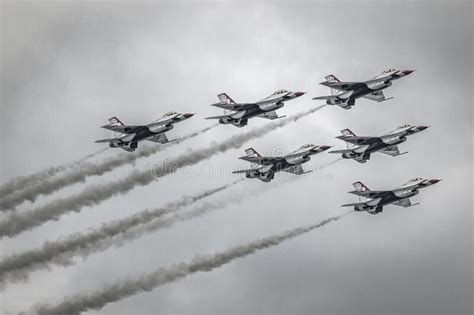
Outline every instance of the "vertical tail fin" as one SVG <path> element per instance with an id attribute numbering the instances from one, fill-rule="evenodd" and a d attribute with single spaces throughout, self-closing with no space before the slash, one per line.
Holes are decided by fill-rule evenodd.
<path id="1" fill-rule="evenodd" d="M 357 181 L 352 184 L 356 191 L 370 191 L 370 189 L 364 184 L 360 181 Z M 363 202 L 364 198 L 360 196 L 358 196 L 358 198 L 359 202 Z"/>
<path id="2" fill-rule="evenodd" d="M 346 129 L 341 130 L 341 134 L 346 137 L 354 137 L 356 136 L 350 129 L 346 128 Z M 354 145 L 348 142 L 346 142 L 346 147 L 349 148 L 353 147 Z"/>
<path id="3" fill-rule="evenodd" d="M 108 119 L 110 127 L 111 126 L 122 126 L 125 124 L 117 117 L 115 116 Z M 113 132 L 113 137 L 116 138 L 120 137 L 121 135 L 121 133 L 117 132 Z"/>
<path id="4" fill-rule="evenodd" d="M 249 148 L 245 150 L 245 152 L 247 157 L 261 157 L 261 156 L 256 150 L 252 148 Z M 250 168 L 256 168 L 258 164 L 256 163 L 250 162 Z"/>
<path id="5" fill-rule="evenodd" d="M 252 148 L 249 148 L 245 150 L 246 156 L 249 157 L 261 157 L 261 156 L 256 150 Z"/>
<path id="6" fill-rule="evenodd" d="M 331 74 L 325 77 L 325 78 L 327 82 L 341 82 L 335 75 Z M 334 95 L 338 93 L 339 91 L 335 89 L 331 88 L 330 87 L 331 94 Z"/>
<path id="7" fill-rule="evenodd" d="M 364 184 L 360 181 L 357 181 L 352 184 L 356 191 L 370 191 L 370 189 Z"/>
<path id="8" fill-rule="evenodd" d="M 343 136 L 355 137 L 356 136 L 355 133 L 353 133 L 350 129 L 346 128 L 347 129 L 344 129 L 340 131 Z"/>
<path id="9" fill-rule="evenodd" d="M 222 94 L 218 94 L 218 97 L 221 104 L 235 104 L 235 101 L 229 96 L 225 93 L 220 93 Z"/>

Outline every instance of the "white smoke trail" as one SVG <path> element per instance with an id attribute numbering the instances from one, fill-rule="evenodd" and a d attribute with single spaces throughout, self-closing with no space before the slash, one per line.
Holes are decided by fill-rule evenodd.
<path id="1" fill-rule="evenodd" d="M 238 148 L 249 140 L 263 136 L 274 130 L 285 126 L 321 109 L 327 105 L 322 105 L 266 125 L 264 127 L 233 136 L 225 141 L 211 145 L 210 147 L 188 152 L 174 159 L 169 163 L 156 168 L 155 167 L 153 176 L 148 172 L 133 171 L 130 175 L 120 180 L 103 185 L 89 186 L 80 193 L 64 199 L 57 199 L 43 206 L 27 212 L 21 213 L 12 213 L 8 215 L 6 219 L 0 222 L 0 237 L 13 237 L 23 232 L 39 226 L 49 221 L 56 221 L 63 215 L 70 212 L 80 212 L 83 207 L 96 205 L 110 198 L 120 194 L 124 194 L 136 187 L 148 185 L 158 177 L 164 176 L 174 172 L 182 167 L 196 164 L 211 157 L 216 154 L 221 153 L 234 148 Z"/>
<path id="2" fill-rule="evenodd" d="M 0 289 L 4 289 L 7 282 L 20 282 L 28 280 L 28 274 L 41 269 L 48 269 L 56 265 L 65 267 L 76 263 L 75 258 L 79 257 L 83 260 L 95 253 L 102 252 L 110 248 L 122 246 L 147 234 L 153 233 L 161 229 L 168 228 L 179 222 L 191 220 L 202 216 L 214 210 L 225 208 L 231 204 L 243 201 L 241 194 L 233 194 L 222 200 L 207 202 L 189 211 L 176 213 L 183 205 L 162 207 L 158 209 L 152 210 L 153 216 L 149 214 L 150 210 L 143 211 L 126 218 L 106 223 L 99 228 L 91 230 L 85 233 L 75 233 L 54 242 L 47 242 L 40 248 L 13 255 L 0 262 Z M 275 182 L 271 185 L 267 185 L 260 189 L 259 194 L 268 189 L 273 189 L 280 185 L 294 182 L 302 176 L 294 176 L 290 179 Z M 230 184 L 199 194 L 202 198 L 194 197 L 194 202 L 239 182 L 245 179 L 240 179 Z M 165 214 L 173 212 L 173 216 L 162 218 Z M 189 197 L 184 197 L 181 203 L 186 203 Z"/>
<path id="3" fill-rule="evenodd" d="M 136 213 L 125 218 L 116 220 L 102 224 L 99 228 L 91 229 L 84 233 L 75 233 L 53 242 L 45 242 L 41 248 L 26 251 L 19 254 L 11 255 L 0 262 L 0 288 L 3 288 L 7 282 L 18 282 L 27 280 L 29 273 L 42 269 L 49 268 L 53 265 L 60 265 L 65 266 L 74 264 L 74 257 L 81 256 L 83 259 L 94 252 L 102 251 L 106 249 L 105 243 L 100 242 L 126 232 L 135 227 L 151 222 L 168 214 L 173 213 L 200 200 L 207 198 L 236 184 L 243 180 L 238 180 L 213 189 L 208 190 L 194 196 L 186 196 L 163 207 L 150 210 L 146 210 Z M 163 227 L 167 223 L 169 227 L 172 221 L 178 221 L 178 217 L 173 217 L 163 221 Z M 108 248 L 114 244 L 109 242 Z M 184 216 L 179 219 L 184 220 Z M 138 237 L 135 231 L 134 235 Z M 128 239 L 132 239 L 131 235 Z"/>
<path id="4" fill-rule="evenodd" d="M 198 256 L 188 263 L 179 263 L 166 268 L 160 268 L 154 272 L 137 278 L 119 281 L 94 292 L 81 295 L 76 295 L 65 299 L 60 303 L 56 305 L 41 305 L 34 308 L 35 312 L 41 315 L 45 314 L 52 315 L 64 315 L 62 314 L 75 315 L 90 310 L 98 310 L 110 303 L 115 302 L 142 292 L 147 292 L 166 284 L 180 280 L 198 272 L 209 272 L 235 260 L 255 253 L 261 250 L 276 246 L 284 242 L 323 226 L 329 223 L 338 220 L 351 212 L 342 215 L 329 218 L 318 223 L 293 229 L 277 235 L 272 236 L 226 250 L 222 252 L 206 256 Z"/>
<path id="5" fill-rule="evenodd" d="M 95 253 L 101 252 L 113 247 L 122 246 L 147 234 L 153 233 L 161 229 L 168 228 L 179 222 L 191 220 L 204 215 L 214 210 L 224 208 L 233 203 L 237 203 L 243 200 L 241 194 L 233 194 L 222 200 L 207 202 L 189 211 L 176 213 L 181 206 L 170 206 L 152 210 L 153 216 L 149 214 L 150 210 L 143 211 L 126 218 L 106 223 L 99 228 L 91 230 L 85 233 L 75 233 L 54 242 L 47 242 L 40 248 L 13 255 L 0 262 L 0 289 L 4 288 L 7 282 L 20 282 L 28 280 L 28 274 L 38 270 L 50 268 L 54 265 L 69 266 L 76 263 L 75 258 L 80 256 L 82 260 Z M 265 189 L 273 189 L 281 185 L 293 182 L 301 176 L 294 176 L 289 180 L 279 181 L 260 189 L 258 193 L 262 193 Z M 245 179 L 241 179 L 232 183 L 198 195 L 203 198 L 239 182 Z M 162 218 L 165 214 L 173 212 L 173 216 Z M 180 202 L 185 203 L 190 197 L 186 197 Z M 194 201 L 198 201 L 198 197 L 194 197 Z"/>
<path id="6" fill-rule="evenodd" d="M 34 202 L 40 195 L 45 195 L 50 194 L 58 190 L 76 183 L 83 182 L 90 176 L 99 176 L 111 171 L 121 166 L 134 162 L 138 159 L 150 156 L 170 146 L 180 143 L 185 140 L 198 136 L 219 125 L 215 124 L 200 130 L 192 133 L 177 140 L 163 146 L 153 146 L 140 148 L 140 150 L 134 153 L 121 153 L 116 156 L 95 164 L 89 163 L 80 163 L 85 159 L 94 155 L 90 155 L 77 162 L 77 168 L 66 168 L 62 167 L 61 171 L 68 171 L 59 177 L 52 178 L 53 173 L 49 176 L 41 178 L 35 182 L 22 189 L 15 191 L 10 191 L 8 196 L 0 196 L 0 210 L 13 210 L 14 207 L 26 201 Z M 98 152 L 106 150 L 104 149 Z"/>
<path id="7" fill-rule="evenodd" d="M 109 148 L 105 148 L 84 157 L 79 160 L 66 164 L 48 168 L 30 175 L 17 177 L 12 179 L 6 183 L 0 186 L 0 197 L 2 197 L 26 188 L 32 185 L 35 185 L 46 179 L 50 178 L 59 173 L 73 168 L 78 167 L 86 160 L 93 157 L 98 155 L 103 152 L 104 152 Z M 0 210 L 4 208 L 0 206 Z"/>

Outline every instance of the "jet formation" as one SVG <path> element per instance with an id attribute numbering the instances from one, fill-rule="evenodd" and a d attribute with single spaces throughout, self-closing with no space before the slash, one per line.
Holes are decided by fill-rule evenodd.
<path id="1" fill-rule="evenodd" d="M 366 81 L 354 82 L 347 82 L 341 81 L 333 75 L 326 76 L 324 81 L 319 84 L 329 87 L 332 95 L 314 97 L 313 100 L 325 100 L 327 105 L 337 105 L 347 110 L 354 106 L 356 100 L 362 98 L 378 102 L 386 101 L 394 97 L 386 98 L 382 90 L 391 86 L 393 81 L 404 77 L 414 72 L 414 70 L 403 70 L 389 69 Z M 346 149 L 330 151 L 329 153 L 340 154 L 343 159 L 352 159 L 360 163 L 367 163 L 373 153 L 380 153 L 394 157 L 408 153 L 399 151 L 398 145 L 406 141 L 407 137 L 425 130 L 429 126 L 404 124 L 380 136 L 373 137 L 356 135 L 349 129 L 342 130 L 340 135 L 335 138 L 346 142 Z M 284 156 L 261 156 L 253 147 L 245 150 L 246 155 L 239 158 L 250 163 L 250 168 L 234 171 L 233 174 L 245 174 L 246 178 L 256 178 L 263 182 L 270 182 L 275 178 L 275 174 L 280 171 L 300 175 L 312 172 L 303 170 L 302 164 L 306 163 L 311 160 L 311 156 L 328 150 L 331 146 L 307 144 Z M 237 103 L 225 93 L 218 94 L 219 102 L 211 105 L 223 109 L 223 115 L 209 117 L 205 119 L 217 119 L 219 123 L 225 125 L 229 124 L 240 128 L 247 126 L 249 119 L 256 117 L 273 120 L 285 117 L 278 115 L 276 111 L 284 106 L 286 102 L 302 96 L 306 92 L 293 92 L 285 90 L 279 90 L 256 102 L 242 103 Z M 101 127 L 113 131 L 113 138 L 98 140 L 97 143 L 109 143 L 110 147 L 123 149 L 132 152 L 137 149 L 138 143 L 145 140 L 162 144 L 171 142 L 164 133 L 174 128 L 174 124 L 182 122 L 195 114 L 170 112 L 158 119 L 146 125 L 125 125 L 116 117 L 109 118 L 109 124 Z M 441 180 L 435 179 L 428 180 L 420 178 L 414 178 L 405 184 L 392 190 L 384 191 L 371 191 L 360 181 L 354 183 L 355 190 L 349 193 L 359 196 L 359 202 L 343 205 L 343 207 L 353 207 L 355 211 L 365 211 L 372 214 L 379 214 L 385 205 L 391 204 L 404 207 L 414 206 L 409 198 L 418 194 L 420 189 L 430 186 Z"/>

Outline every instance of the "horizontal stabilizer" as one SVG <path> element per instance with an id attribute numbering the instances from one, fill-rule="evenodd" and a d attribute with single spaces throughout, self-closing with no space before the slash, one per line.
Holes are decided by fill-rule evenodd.
<path id="1" fill-rule="evenodd" d="M 245 173 L 254 171 L 256 169 L 246 169 L 244 170 L 240 170 L 234 171 L 231 173 L 236 174 Z"/>
<path id="2" fill-rule="evenodd" d="M 107 143 L 114 142 L 120 140 L 120 138 L 112 138 L 108 139 L 103 139 L 95 141 L 95 143 Z"/>
<path id="3" fill-rule="evenodd" d="M 221 116 L 215 116 L 207 117 L 204 119 L 220 119 L 230 117 L 227 115 L 219 115 Z"/>
<path id="4" fill-rule="evenodd" d="M 335 150 L 327 152 L 329 153 L 336 153 L 338 154 L 349 153 L 353 150 L 349 149 L 345 149 L 343 150 Z"/>
<path id="5" fill-rule="evenodd" d="M 341 207 L 353 207 L 355 206 L 364 205 L 364 203 L 360 203 L 360 202 L 358 203 L 352 203 L 341 205 Z"/>
<path id="6" fill-rule="evenodd" d="M 381 100 L 377 101 L 379 102 L 382 102 L 393 99 L 395 97 L 388 97 L 390 98 L 385 98 Z"/>
<path id="7" fill-rule="evenodd" d="M 324 96 L 314 97 L 311 99 L 316 100 L 325 100 L 337 98 L 333 95 L 328 95 L 330 96 Z"/>

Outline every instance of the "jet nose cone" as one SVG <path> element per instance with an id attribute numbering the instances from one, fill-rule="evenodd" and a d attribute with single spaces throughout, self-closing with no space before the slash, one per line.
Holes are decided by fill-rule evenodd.
<path id="1" fill-rule="evenodd" d="M 184 113 L 183 115 L 184 119 L 185 117 L 186 119 L 191 117 L 195 115 L 192 113 Z"/>
<path id="2" fill-rule="evenodd" d="M 414 72 L 416 70 L 405 70 L 401 72 L 405 75 L 408 75 Z"/>
<path id="3" fill-rule="evenodd" d="M 305 94 L 307 92 L 294 92 L 294 95 L 297 97 L 299 97 Z"/>
<path id="4" fill-rule="evenodd" d="M 422 131 L 426 129 L 430 127 L 428 126 L 417 126 L 417 130 L 418 128 L 421 132 Z"/>
<path id="5" fill-rule="evenodd" d="M 432 184 L 435 184 L 439 182 L 440 181 L 442 180 L 440 179 L 432 179 L 428 181 Z"/>

